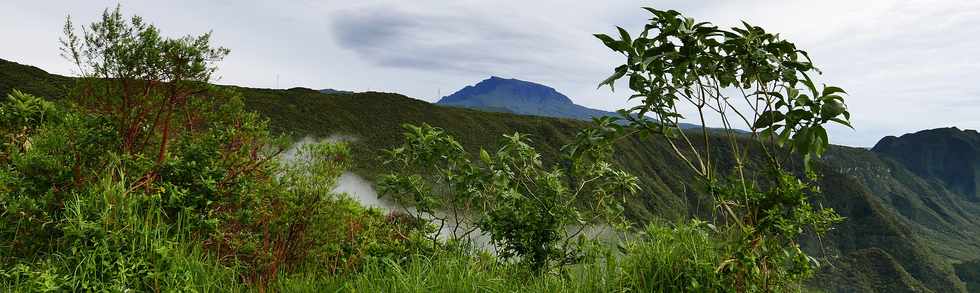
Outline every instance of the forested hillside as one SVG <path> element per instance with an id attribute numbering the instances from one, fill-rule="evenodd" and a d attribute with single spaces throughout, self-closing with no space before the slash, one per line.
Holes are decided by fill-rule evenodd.
<path id="1" fill-rule="evenodd" d="M 812 284 L 827 289 L 851 290 L 921 289 L 936 292 L 952 292 L 964 290 L 963 284 L 957 277 L 952 264 L 973 260 L 980 254 L 977 240 L 980 217 L 978 206 L 959 193 L 962 185 L 949 186 L 943 179 L 912 171 L 894 159 L 895 153 L 885 156 L 863 149 L 834 147 L 828 153 L 819 168 L 824 197 L 819 200 L 823 205 L 834 208 L 848 219 L 823 239 L 806 242 L 809 250 L 830 260 Z M 375 180 L 380 173 L 380 150 L 397 146 L 402 139 L 401 125 L 425 123 L 442 128 L 457 137 L 471 152 L 483 147 L 493 147 L 502 135 L 517 132 L 527 133 L 547 161 L 557 156 L 557 146 L 572 139 L 576 131 L 586 126 L 585 122 L 571 120 L 486 112 L 434 105 L 397 94 L 384 93 L 326 94 L 303 88 L 281 90 L 229 87 L 244 93 L 247 108 L 255 110 L 271 119 L 273 130 L 296 138 L 341 135 L 354 137 L 352 148 L 356 174 Z M 667 145 L 633 138 L 617 145 L 616 161 L 639 178 L 642 190 L 629 201 L 627 212 L 631 219 L 641 222 L 659 219 L 678 220 L 691 215 L 706 214 L 712 205 L 689 173 L 670 153 Z M 57 100 L 74 84 L 72 79 L 46 73 L 40 69 L 0 60 L 0 94 L 16 89 Z M 975 272 L 965 272 L 961 276 L 976 276 Z"/>

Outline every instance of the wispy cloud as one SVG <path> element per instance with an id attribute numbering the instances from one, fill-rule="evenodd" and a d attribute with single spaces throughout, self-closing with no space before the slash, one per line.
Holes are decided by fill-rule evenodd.
<path id="1" fill-rule="evenodd" d="M 491 74 L 521 74 L 542 76 L 576 67 L 573 63 L 564 66 L 556 57 L 563 56 L 569 42 L 562 39 L 546 30 L 542 33 L 532 28 L 540 28 L 542 24 L 513 15 L 502 16 L 465 6 L 437 7 L 433 9 L 412 9 L 398 5 L 379 4 L 363 6 L 356 9 L 336 11 L 332 15 L 330 33 L 336 44 L 377 66 L 454 74 L 471 74 L 481 76 Z"/>
<path id="2" fill-rule="evenodd" d="M 464 72 L 468 73 L 485 72 L 490 68 L 525 64 L 529 62 L 530 56 L 504 50 L 486 50 L 490 48 L 504 48 L 526 44 L 533 36 L 495 25 L 464 20 L 465 16 L 455 15 L 442 15 L 394 10 L 381 7 L 373 7 L 339 14 L 332 20 L 331 34 L 339 45 L 372 63 L 380 66 L 432 71 Z"/>

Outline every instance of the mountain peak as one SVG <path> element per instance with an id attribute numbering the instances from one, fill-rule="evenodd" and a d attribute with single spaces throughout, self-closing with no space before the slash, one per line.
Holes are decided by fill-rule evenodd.
<path id="1" fill-rule="evenodd" d="M 551 87 L 542 84 L 511 78 L 505 78 L 497 76 L 492 76 L 473 85 L 467 86 L 452 94 L 441 98 L 436 104 L 500 112 L 510 112 L 520 114 L 589 120 L 593 117 L 609 115 L 613 113 L 589 108 L 574 104 L 571 99 Z"/>
<path id="2" fill-rule="evenodd" d="M 354 92 L 352 91 L 341 90 L 330 88 L 326 88 L 324 89 L 320 89 L 319 91 L 320 93 L 329 94 L 354 94 Z"/>
<path id="3" fill-rule="evenodd" d="M 471 86 L 467 86 L 453 94 L 441 98 L 437 104 L 465 106 L 471 105 L 480 106 L 496 106 L 506 108 L 516 112 L 522 112 L 507 105 L 536 103 L 541 104 L 574 104 L 570 99 L 553 88 L 537 83 L 511 78 L 504 78 L 497 76 L 492 76 Z"/>

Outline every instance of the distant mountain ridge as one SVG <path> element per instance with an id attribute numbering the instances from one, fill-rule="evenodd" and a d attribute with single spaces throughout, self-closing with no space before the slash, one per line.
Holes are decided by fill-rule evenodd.
<path id="1" fill-rule="evenodd" d="M 880 140 L 874 147 L 872 151 L 886 155 L 899 162 L 918 175 L 927 178 L 936 178 L 942 181 L 952 190 L 964 196 L 967 201 L 980 202 L 980 193 L 978 187 L 980 183 L 980 134 L 975 130 L 961 130 L 955 127 L 926 130 L 904 135 L 900 137 L 888 136 Z"/>
<path id="2" fill-rule="evenodd" d="M 436 104 L 469 108 L 488 111 L 501 112 L 508 112 L 517 114 L 588 120 L 594 117 L 614 115 L 617 113 L 590 108 L 575 104 L 571 99 L 553 88 L 541 84 L 515 79 L 508 79 L 495 76 L 491 77 L 471 86 L 467 86 L 452 94 L 441 98 Z"/>
<path id="3" fill-rule="evenodd" d="M 593 118 L 607 116 L 620 116 L 615 112 L 590 108 L 576 104 L 568 97 L 551 87 L 537 83 L 510 78 L 492 76 L 474 85 L 468 86 L 450 95 L 442 97 L 436 104 L 446 106 L 460 107 L 489 112 L 497 112 L 591 121 Z M 700 129 L 700 125 L 685 123 L 679 123 L 680 128 L 687 129 Z"/>
<path id="4" fill-rule="evenodd" d="M 340 90 L 330 88 L 326 88 L 324 89 L 320 89 L 319 92 L 326 94 L 353 94 L 356 93 L 352 91 Z"/>

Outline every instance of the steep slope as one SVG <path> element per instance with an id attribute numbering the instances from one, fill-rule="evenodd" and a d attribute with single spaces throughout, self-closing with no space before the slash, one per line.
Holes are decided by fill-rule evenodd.
<path id="1" fill-rule="evenodd" d="M 15 89 L 49 98 L 56 99 L 63 97 L 74 83 L 71 78 L 58 75 L 50 74 L 43 70 L 36 67 L 20 64 L 2 59 L 0 59 L 0 98 L 5 98 L 10 91 Z"/>
<path id="2" fill-rule="evenodd" d="M 965 199 L 964 195 L 954 191 L 939 178 L 926 175 L 919 175 L 898 160 L 906 160 L 893 154 L 883 154 L 876 151 L 871 152 L 861 149 L 839 147 L 824 159 L 834 166 L 837 172 L 845 174 L 857 180 L 881 201 L 883 206 L 887 208 L 907 224 L 939 254 L 954 262 L 973 260 L 980 256 L 980 204 Z M 919 154 L 909 153 L 910 158 Z M 887 137 L 881 141 L 892 140 Z"/>
<path id="3" fill-rule="evenodd" d="M 964 287 L 947 259 L 936 253 L 936 246 L 918 233 L 925 229 L 916 228 L 916 224 L 896 214 L 893 208 L 860 182 L 859 177 L 834 171 L 841 167 L 832 162 L 822 166 L 820 186 L 823 192 L 822 205 L 833 208 L 848 219 L 837 227 L 823 239 L 811 239 L 806 244 L 807 249 L 831 263 L 823 267 L 821 276 L 812 281 L 818 286 L 840 292 L 892 292 L 886 287 L 878 287 L 881 277 L 890 282 L 903 279 L 905 272 L 914 279 L 913 285 L 921 283 L 931 292 L 964 292 Z M 839 152 L 848 150 L 839 147 L 836 157 L 844 157 Z M 892 268 L 881 267 L 889 264 L 894 264 Z"/>
<path id="4" fill-rule="evenodd" d="M 835 261 L 829 266 L 824 266 L 824 270 L 813 279 L 811 283 L 824 289 L 841 292 L 936 292 L 929 289 L 905 270 L 903 266 L 890 254 L 878 248 L 856 250 L 842 257 L 849 261 Z"/>
<path id="5" fill-rule="evenodd" d="M 974 130 L 961 130 L 955 127 L 927 130 L 905 135 L 900 137 L 888 136 L 879 141 L 872 150 L 877 153 L 883 154 L 901 163 L 916 174 L 925 178 L 935 178 L 940 180 L 953 191 L 961 195 L 969 201 L 980 202 L 980 191 L 977 186 L 980 181 L 980 133 Z"/>
<path id="6" fill-rule="evenodd" d="M 954 273 L 948 260 L 964 259 L 973 250 L 963 243 L 971 241 L 969 237 L 954 238 L 950 232 L 976 220 L 980 213 L 958 212 L 954 202 L 942 199 L 952 195 L 929 190 L 943 190 L 944 183 L 922 178 L 894 161 L 865 150 L 839 147 L 832 149 L 821 168 L 824 176 L 820 183 L 825 192 L 820 204 L 833 207 L 850 219 L 825 239 L 808 241 L 807 250 L 823 256 L 835 266 L 825 266 L 814 286 L 837 291 L 887 291 L 896 288 L 921 291 L 962 292 L 964 287 Z M 582 121 L 479 111 L 434 105 L 400 95 L 384 93 L 324 94 L 314 90 L 299 88 L 284 90 L 236 88 L 246 96 L 246 106 L 270 118 L 274 130 L 299 136 L 328 137 L 332 135 L 345 135 L 357 137 L 353 144 L 357 173 L 370 179 L 381 171 L 378 155 L 381 149 L 397 145 L 401 139 L 401 123 L 427 123 L 444 128 L 459 139 L 468 150 L 475 151 L 480 147 L 494 147 L 501 135 L 517 131 L 529 134 L 547 161 L 555 158 L 559 146 L 573 137 L 576 131 L 587 125 Z M 660 218 L 675 220 L 694 214 L 703 214 L 713 206 L 702 194 L 694 176 L 676 159 L 670 155 L 669 146 L 657 141 L 633 139 L 618 144 L 617 162 L 640 178 L 643 191 L 629 201 L 628 215 L 635 220 L 642 221 Z M 0 61 L 0 95 L 14 87 L 50 98 L 62 97 L 72 79 L 47 74 L 38 69 Z M 916 207 L 902 214 L 901 206 Z"/>

